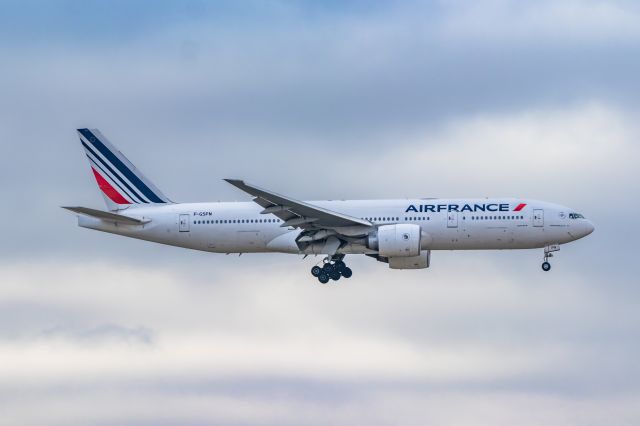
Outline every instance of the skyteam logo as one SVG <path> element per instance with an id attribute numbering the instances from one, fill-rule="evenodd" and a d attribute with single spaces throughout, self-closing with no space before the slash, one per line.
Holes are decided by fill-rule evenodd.
<path id="1" fill-rule="evenodd" d="M 433 204 L 409 205 L 405 211 L 405 213 L 411 212 L 418 213 L 423 213 L 430 212 L 434 213 L 439 212 L 506 212 L 511 211 L 509 203 L 490 203 L 486 204 Z M 520 203 L 512 210 L 515 212 L 520 212 L 528 205 L 524 203 Z"/>

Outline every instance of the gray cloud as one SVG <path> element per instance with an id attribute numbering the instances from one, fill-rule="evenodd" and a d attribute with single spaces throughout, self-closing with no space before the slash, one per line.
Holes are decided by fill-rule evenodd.
<path id="1" fill-rule="evenodd" d="M 0 254 L 0 411 L 13 424 L 299 424 L 301 418 L 310 424 L 499 424 L 636 424 L 638 419 L 638 290 L 633 269 L 638 231 L 627 223 L 636 207 L 638 142 L 638 7 L 632 2 L 487 2 L 477 3 L 292 3 L 157 3 L 150 11 L 147 3 L 100 3 L 9 4 L 0 20 L 0 51 L 6 60 L 0 70 L 0 140 L 6 154 L 0 158 L 0 191 L 7 207 L 2 214 Z M 77 229 L 74 220 L 59 205 L 103 206 L 73 130 L 81 126 L 97 126 L 170 196 L 178 201 L 248 199 L 219 179 L 239 176 L 295 197 L 308 199 L 510 195 L 546 199 L 579 208 L 597 224 L 591 237 L 561 249 L 550 275 L 538 271 L 540 252 L 435 252 L 432 270 L 394 272 L 368 259 L 353 259 L 355 276 L 348 284 L 320 288 L 309 279 L 308 270 L 315 260 L 282 255 L 222 256 L 180 250 Z"/>

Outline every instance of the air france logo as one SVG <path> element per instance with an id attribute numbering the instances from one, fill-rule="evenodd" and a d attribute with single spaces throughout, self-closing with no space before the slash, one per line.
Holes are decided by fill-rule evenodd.
<path id="1" fill-rule="evenodd" d="M 462 204 L 464 205 L 456 204 L 433 204 L 409 205 L 405 211 L 405 213 L 411 212 L 420 213 L 432 212 L 433 213 L 445 211 L 446 212 L 506 212 L 510 211 L 510 205 L 507 203 L 491 203 L 487 204 Z M 520 203 L 512 210 L 515 212 L 520 212 L 528 205 L 524 203 Z"/>

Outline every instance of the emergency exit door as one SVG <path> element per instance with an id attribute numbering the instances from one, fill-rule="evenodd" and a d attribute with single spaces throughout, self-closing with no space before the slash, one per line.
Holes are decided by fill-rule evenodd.
<path id="1" fill-rule="evenodd" d="M 190 215 L 188 214 L 180 214 L 179 217 L 179 232 L 189 232 L 190 228 Z"/>
<path id="2" fill-rule="evenodd" d="M 534 209 L 533 212 L 533 226 L 536 227 L 540 227 L 544 226 L 544 210 L 540 209 Z"/>

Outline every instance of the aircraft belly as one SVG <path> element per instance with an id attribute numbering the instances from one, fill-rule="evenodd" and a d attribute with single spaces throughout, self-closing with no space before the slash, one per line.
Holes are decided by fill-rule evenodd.
<path id="1" fill-rule="evenodd" d="M 545 241 L 550 236 L 539 235 L 536 233 L 532 233 L 530 229 L 519 229 L 513 226 L 478 226 L 474 225 L 463 225 L 457 228 L 452 228 L 435 232 L 427 228 L 425 231 L 429 233 L 433 236 L 433 242 L 429 248 L 436 250 L 485 250 L 508 249 L 522 249 L 539 247 L 545 245 Z"/>
<path id="2" fill-rule="evenodd" d="M 259 252 L 264 251 L 265 245 L 263 233 L 259 230 L 239 230 L 231 228 L 215 232 L 210 233 L 206 238 L 205 242 L 207 251 L 226 253 L 242 253 Z"/>

